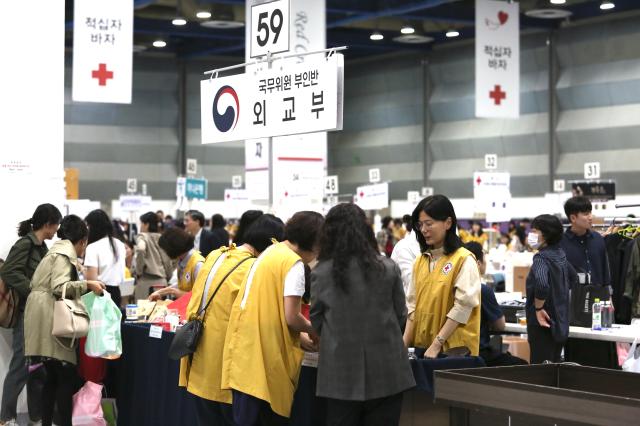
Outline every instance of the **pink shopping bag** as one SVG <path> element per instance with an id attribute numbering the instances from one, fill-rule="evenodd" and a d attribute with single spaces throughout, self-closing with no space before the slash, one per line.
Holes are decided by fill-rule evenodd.
<path id="1" fill-rule="evenodd" d="M 101 405 L 102 393 L 102 385 L 87 381 L 84 385 L 73 397 L 72 425 L 77 426 L 82 425 L 85 426 L 106 426 Z"/>

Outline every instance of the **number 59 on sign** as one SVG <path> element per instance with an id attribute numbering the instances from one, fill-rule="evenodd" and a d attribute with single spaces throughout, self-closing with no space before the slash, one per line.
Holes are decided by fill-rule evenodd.
<path id="1" fill-rule="evenodd" d="M 250 57 L 253 58 L 265 55 L 289 51 L 290 9 L 289 0 L 277 0 L 266 3 L 259 4 L 251 7 L 251 26 L 250 30 L 251 48 Z"/>

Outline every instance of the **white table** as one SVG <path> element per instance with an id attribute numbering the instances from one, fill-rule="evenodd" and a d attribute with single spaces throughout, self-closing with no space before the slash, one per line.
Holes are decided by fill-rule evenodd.
<path id="1" fill-rule="evenodd" d="M 575 338 L 614 342 L 621 342 L 632 343 L 636 337 L 640 340 L 640 325 L 621 325 L 615 324 L 611 329 L 599 331 L 595 331 L 585 327 L 580 327 L 570 326 L 569 338 Z M 521 325 L 513 323 L 506 323 L 505 331 L 515 333 L 523 334 L 527 333 L 526 325 Z"/>

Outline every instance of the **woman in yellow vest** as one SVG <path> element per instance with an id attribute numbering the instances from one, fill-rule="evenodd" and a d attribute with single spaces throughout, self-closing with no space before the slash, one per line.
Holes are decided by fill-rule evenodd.
<path id="1" fill-rule="evenodd" d="M 290 414 L 294 393 L 296 388 L 303 355 L 301 343 L 305 350 L 318 350 L 312 340 L 318 340 L 310 322 L 300 312 L 301 298 L 305 290 L 304 264 L 312 261 L 317 257 L 319 232 L 323 222 L 322 216 L 318 212 L 297 212 L 285 225 L 285 241 L 274 244 L 264 251 L 253 265 L 241 287 L 231 312 L 224 349 L 222 379 L 222 388 L 233 390 L 233 415 L 235 424 L 245 426 L 285 423 Z"/>
<path id="2" fill-rule="evenodd" d="M 473 221 L 471 223 L 471 230 L 467 233 L 466 238 L 463 238 L 461 233 L 460 237 L 464 243 L 472 242 L 476 242 L 480 244 L 484 248 L 485 244 L 488 239 L 488 234 L 484 233 L 481 222 Z"/>
<path id="3" fill-rule="evenodd" d="M 407 303 L 409 318 L 404 336 L 405 345 L 426 348 L 425 357 L 434 358 L 441 352 L 457 347 L 466 346 L 476 357 L 479 351 L 480 311 L 481 283 L 477 265 L 474 256 L 463 247 L 460 239 L 456 234 L 457 220 L 453 206 L 448 198 L 442 195 L 435 195 L 423 199 L 414 210 L 412 217 L 422 254 L 415 260 L 413 278 L 407 293 Z"/>
<path id="4" fill-rule="evenodd" d="M 204 319 L 204 330 L 197 348 L 192 357 L 184 357 L 181 361 L 179 385 L 195 396 L 198 425 L 234 425 L 231 405 L 232 399 L 231 391 L 221 389 L 222 358 L 230 312 L 241 285 L 258 255 L 272 244 L 272 239 L 282 240 L 284 235 L 284 223 L 278 218 L 268 213 L 257 218 L 244 234 L 244 245 L 224 247 L 209 253 L 193 288 L 192 296 L 187 309 L 187 317 L 197 315 Z M 212 300 L 206 311 L 202 312 L 209 300 Z"/>
<path id="5" fill-rule="evenodd" d="M 177 271 L 178 281 L 177 285 L 166 287 L 154 292 L 149 296 L 149 300 L 158 300 L 168 295 L 173 295 L 176 300 L 191 290 L 195 282 L 199 272 L 205 260 L 198 250 L 194 250 L 194 237 L 182 229 L 175 227 L 169 229 L 162 234 L 159 239 L 159 245 L 172 260 L 178 260 L 178 267 Z"/>

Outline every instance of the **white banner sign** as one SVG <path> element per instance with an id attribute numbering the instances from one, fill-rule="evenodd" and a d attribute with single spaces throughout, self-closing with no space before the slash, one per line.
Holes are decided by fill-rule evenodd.
<path id="1" fill-rule="evenodd" d="M 136 212 L 151 209 L 151 202 L 152 200 L 150 196 L 128 195 L 121 195 L 119 198 L 120 206 L 121 210 L 131 212 Z"/>
<path id="2" fill-rule="evenodd" d="M 376 183 L 380 182 L 381 178 L 380 168 L 375 168 L 373 169 L 369 169 L 369 182 L 372 183 Z"/>
<path id="3" fill-rule="evenodd" d="M 248 195 L 246 190 L 242 189 L 225 189 L 224 194 L 224 202 L 243 203 L 248 203 L 249 201 Z"/>
<path id="4" fill-rule="evenodd" d="M 344 72 L 343 56 L 338 53 L 328 58 L 291 66 L 281 70 L 277 68 L 266 70 L 257 74 L 247 73 L 223 78 L 209 79 L 201 81 L 201 107 L 202 143 L 211 143 L 316 132 L 327 130 L 340 130 L 342 125 L 342 89 L 338 84 L 343 80 L 338 76 Z"/>
<path id="5" fill-rule="evenodd" d="M 137 179 L 135 178 L 128 178 L 126 182 L 126 189 L 128 193 L 136 193 L 137 191 Z"/>
<path id="6" fill-rule="evenodd" d="M 132 91 L 133 20 L 134 0 L 75 0 L 74 5 L 72 101 L 114 103 L 131 103 Z"/>
<path id="7" fill-rule="evenodd" d="M 197 172 L 197 159 L 193 158 L 188 158 L 186 161 L 186 173 L 191 175 L 195 175 Z"/>
<path id="8" fill-rule="evenodd" d="M 511 195 L 510 190 L 510 173 L 504 172 L 475 172 L 473 180 L 474 194 L 474 213 L 485 213 L 487 222 L 500 222 L 511 219 L 510 214 Z"/>
<path id="9" fill-rule="evenodd" d="M 273 53 L 289 52 L 290 34 L 290 13 L 289 0 L 277 0 L 251 6 L 250 50 L 250 57 L 253 58 L 266 55 L 268 53 L 275 54 Z"/>
<path id="10" fill-rule="evenodd" d="M 389 188 L 388 183 L 383 183 L 379 184 L 362 186 L 357 188 L 354 198 L 355 203 L 364 210 L 377 210 L 389 207 Z"/>
<path id="11" fill-rule="evenodd" d="M 520 114 L 520 77 L 519 32 L 519 4 L 490 0 L 476 0 L 476 49 L 475 53 L 476 89 L 476 116 L 491 118 L 517 118 Z"/>
<path id="12" fill-rule="evenodd" d="M 496 154 L 486 154 L 485 157 L 485 169 L 490 170 L 494 170 L 498 168 L 498 158 Z"/>
<path id="13" fill-rule="evenodd" d="M 269 200 L 269 142 L 268 138 L 262 138 L 260 139 L 245 140 L 245 187 L 251 200 Z"/>
<path id="14" fill-rule="evenodd" d="M 233 176 L 232 177 L 232 188 L 237 189 L 241 188 L 242 186 L 242 182 L 243 180 L 241 175 L 235 175 Z"/>
<path id="15" fill-rule="evenodd" d="M 564 192 L 565 190 L 565 180 L 561 179 L 557 179 L 555 180 L 554 181 L 554 192 Z"/>
<path id="16" fill-rule="evenodd" d="M 421 193 L 422 197 L 426 197 L 431 196 L 434 194 L 434 188 L 432 187 L 424 187 L 421 189 Z"/>
<path id="17" fill-rule="evenodd" d="M 181 176 L 177 177 L 176 186 L 176 197 L 178 198 L 182 197 L 186 197 L 186 177 L 179 177 Z"/>
<path id="18" fill-rule="evenodd" d="M 415 204 L 419 203 L 421 199 L 420 192 L 416 191 L 408 191 L 407 194 L 407 201 L 411 203 Z"/>

